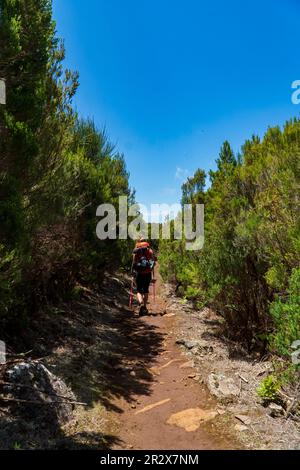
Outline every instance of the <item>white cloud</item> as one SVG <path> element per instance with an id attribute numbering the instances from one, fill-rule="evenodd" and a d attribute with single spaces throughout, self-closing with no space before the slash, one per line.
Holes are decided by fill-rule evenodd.
<path id="1" fill-rule="evenodd" d="M 186 169 L 183 169 L 179 167 L 176 168 L 175 178 L 182 181 L 186 179 L 188 177 L 189 173 L 190 172 Z"/>

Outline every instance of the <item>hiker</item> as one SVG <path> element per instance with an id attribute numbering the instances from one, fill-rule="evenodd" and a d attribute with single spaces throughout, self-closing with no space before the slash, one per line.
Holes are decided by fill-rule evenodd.
<path id="1" fill-rule="evenodd" d="M 152 250 L 148 242 L 142 237 L 141 237 L 136 244 L 133 254 L 132 267 L 131 271 L 133 276 L 135 276 L 137 289 L 137 299 L 140 307 L 139 314 L 141 316 L 148 313 L 147 305 L 149 292 L 149 289 L 151 282 L 155 282 L 154 275 L 154 268 L 156 259 Z"/>

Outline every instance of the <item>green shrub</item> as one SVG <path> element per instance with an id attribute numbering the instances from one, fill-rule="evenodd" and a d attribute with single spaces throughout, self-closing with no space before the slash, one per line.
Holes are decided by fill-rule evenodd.
<path id="1" fill-rule="evenodd" d="M 275 325 L 275 330 L 271 337 L 271 345 L 274 350 L 281 355 L 288 356 L 291 352 L 291 344 L 296 340 L 300 340 L 300 268 L 294 269 L 290 278 L 287 298 L 283 299 L 277 298 L 271 305 L 270 311 Z"/>
<path id="2" fill-rule="evenodd" d="M 278 391 L 280 387 L 280 383 L 279 383 L 277 378 L 273 375 L 269 375 L 271 376 L 267 376 L 265 379 L 264 378 L 257 389 L 257 393 L 264 401 L 268 402 L 273 401 L 277 401 L 278 399 Z"/>
<path id="3" fill-rule="evenodd" d="M 191 253 L 185 250 L 184 243 L 172 240 L 162 242 L 160 247 L 162 273 L 165 278 L 177 281 L 179 286 L 177 292 L 192 299 L 200 306 L 209 305 L 225 319 L 226 330 L 233 339 L 240 342 L 250 351 L 258 347 L 263 353 L 272 328 L 274 332 L 271 342 L 274 350 L 282 355 L 288 355 L 291 342 L 295 339 L 300 339 L 299 276 L 300 256 L 300 225 L 299 196 L 300 174 L 299 170 L 300 140 L 300 119 L 293 119 L 281 127 L 269 128 L 262 139 L 255 136 L 245 142 L 239 155 L 235 155 L 227 141 L 222 147 L 217 162 L 217 170 L 209 172 L 211 185 L 204 184 L 205 176 L 200 170 L 182 186 L 182 202 L 192 204 L 205 202 L 205 238 L 203 250 Z M 288 282 L 293 271 L 292 281 Z"/>

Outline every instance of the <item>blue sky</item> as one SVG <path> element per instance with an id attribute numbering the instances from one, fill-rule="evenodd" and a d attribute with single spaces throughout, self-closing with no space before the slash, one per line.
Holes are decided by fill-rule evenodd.
<path id="1" fill-rule="evenodd" d="M 54 0 L 54 17 L 57 22 L 58 35 L 65 39 L 67 53 L 66 66 L 80 71 L 80 87 L 74 103 L 81 115 L 93 117 L 99 127 L 105 126 L 111 139 L 125 156 L 132 186 L 136 189 L 138 201 L 145 204 L 178 202 L 181 194 L 180 187 L 184 179 L 199 167 L 208 170 L 213 167 L 222 143 L 227 138 L 237 152 L 244 140 L 254 133 L 262 135 L 269 125 L 283 124 L 290 117 L 299 115 L 300 107 L 291 103 L 291 83 L 300 77 L 299 33 L 300 29 L 300 0 L 208 0 Z"/>

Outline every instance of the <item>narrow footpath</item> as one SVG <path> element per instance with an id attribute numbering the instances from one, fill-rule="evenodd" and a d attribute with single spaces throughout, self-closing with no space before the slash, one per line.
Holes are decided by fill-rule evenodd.
<path id="1" fill-rule="evenodd" d="M 214 421 L 218 416 L 216 404 L 199 381 L 192 364 L 186 357 L 177 344 L 174 334 L 174 328 L 176 321 L 176 314 L 166 311 L 166 300 L 163 295 L 163 286 L 159 277 L 156 286 L 156 299 L 152 294 L 150 298 L 149 315 L 140 319 L 137 315 L 137 307 L 132 314 L 140 324 L 141 328 L 145 328 L 145 333 L 150 328 L 160 334 L 162 339 L 159 350 L 152 352 L 153 360 L 146 364 L 139 362 L 129 362 L 123 366 L 123 372 L 127 370 L 129 376 L 134 380 L 144 374 L 145 381 L 149 384 L 145 389 L 131 396 L 129 401 L 124 396 L 114 401 L 116 412 L 118 442 L 113 449 L 157 450 L 192 449 L 238 449 L 239 445 L 226 436 L 226 431 L 222 432 L 216 431 Z M 150 350 L 149 335 L 145 334 L 144 350 Z"/>

